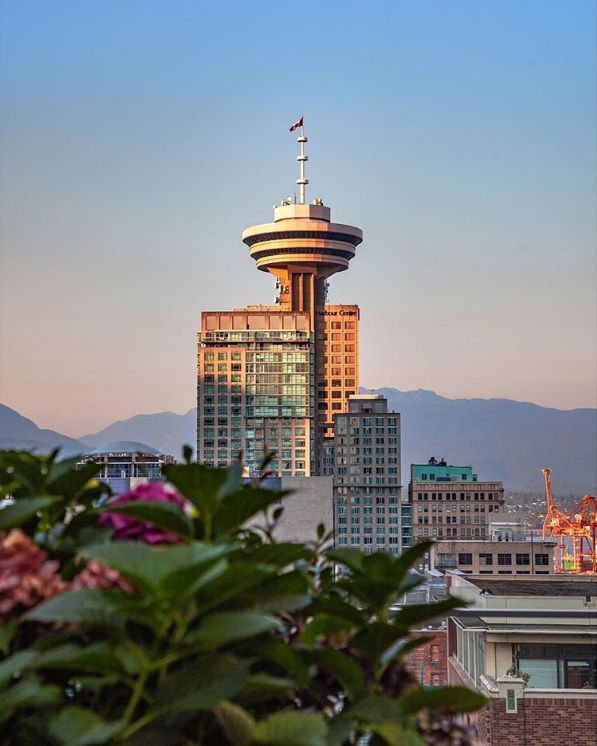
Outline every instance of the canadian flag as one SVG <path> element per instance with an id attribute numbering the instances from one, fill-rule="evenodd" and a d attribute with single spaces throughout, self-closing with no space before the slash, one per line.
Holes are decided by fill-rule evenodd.
<path id="1" fill-rule="evenodd" d="M 303 116 L 301 116 L 301 118 L 291 126 L 289 131 L 292 132 L 300 127 L 303 127 Z"/>

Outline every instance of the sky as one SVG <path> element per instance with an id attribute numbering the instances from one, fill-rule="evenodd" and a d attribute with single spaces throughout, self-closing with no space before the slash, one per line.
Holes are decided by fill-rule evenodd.
<path id="1" fill-rule="evenodd" d="M 169 411 L 183 413 L 195 406 L 196 335 L 202 310 L 221 310 L 274 301 L 274 278 L 257 270 L 240 238 L 245 227 L 273 220 L 272 206 L 296 191 L 298 144 L 288 127 L 303 114 L 308 138 L 307 200 L 320 196 L 332 209 L 332 221 L 360 226 L 365 238 L 348 270 L 331 278 L 329 302 L 360 304 L 360 385 L 369 388 L 428 389 L 450 398 L 507 398 L 562 409 L 597 406 L 597 301 L 596 10 L 594 0 L 335 0 L 286 3 L 263 0 L 0 0 L 0 401 L 44 427 L 78 438 L 136 414 Z"/>

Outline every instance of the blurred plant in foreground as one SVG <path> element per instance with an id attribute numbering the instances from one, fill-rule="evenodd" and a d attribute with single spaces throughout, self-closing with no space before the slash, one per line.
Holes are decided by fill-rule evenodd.
<path id="1" fill-rule="evenodd" d="M 409 638 L 410 629 L 445 614 L 460 604 L 455 600 L 407 606 L 392 614 L 389 607 L 421 581 L 409 568 L 430 545 L 421 543 L 399 556 L 333 549 L 323 526 L 315 528 L 313 542 L 276 542 L 274 526 L 285 493 L 266 489 L 261 479 L 245 485 L 238 464 L 222 470 L 191 463 L 189 449 L 185 449 L 186 463 L 164 467 L 164 484 L 148 484 L 110 501 L 108 488 L 95 480 L 95 464 L 76 471 L 75 460 L 0 451 L 0 728 L 5 746 L 83 746 L 89 744 L 248 746 L 474 745 L 475 739 L 462 724 L 460 714 L 480 709 L 486 700 L 464 687 L 422 688 L 403 668 L 404 655 L 426 640 Z"/>

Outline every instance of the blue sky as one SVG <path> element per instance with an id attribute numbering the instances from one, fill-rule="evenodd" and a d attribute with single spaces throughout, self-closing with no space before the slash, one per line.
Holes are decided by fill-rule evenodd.
<path id="1" fill-rule="evenodd" d="M 239 237 L 245 226 L 271 221 L 273 205 L 295 190 L 297 145 L 288 128 L 303 112 L 308 138 L 308 200 L 320 195 L 331 208 L 333 220 L 361 226 L 366 237 L 348 272 L 333 277 L 329 301 L 361 305 L 361 386 L 431 389 L 447 397 L 513 398 L 558 408 L 595 407 L 597 394 L 596 105 L 595 6 L 593 0 L 407 0 L 327 3 L 135 1 L 37 2 L 0 0 L 0 401 L 45 426 L 77 437 L 138 413 L 187 410 L 195 404 L 195 337 L 201 311 L 273 302 L 273 280 L 256 269 Z"/>

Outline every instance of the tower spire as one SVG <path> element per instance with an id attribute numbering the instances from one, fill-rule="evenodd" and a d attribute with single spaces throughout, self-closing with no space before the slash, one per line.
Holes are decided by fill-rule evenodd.
<path id="1" fill-rule="evenodd" d="M 305 204 L 305 187 L 309 182 L 305 175 L 305 165 L 308 160 L 308 157 L 305 152 L 305 145 L 308 141 L 308 139 L 304 134 L 304 117 L 302 116 L 290 129 L 291 133 L 295 129 L 300 128 L 300 134 L 297 138 L 300 147 L 300 151 L 297 160 L 299 163 L 300 171 L 299 178 L 296 182 L 299 187 L 299 204 Z"/>

